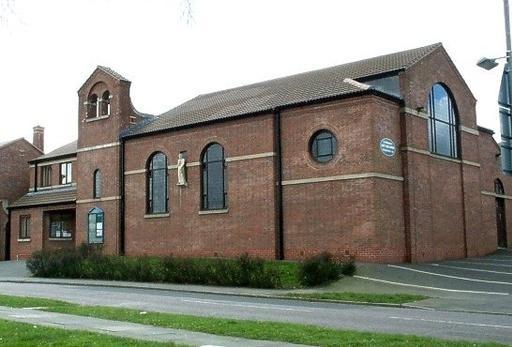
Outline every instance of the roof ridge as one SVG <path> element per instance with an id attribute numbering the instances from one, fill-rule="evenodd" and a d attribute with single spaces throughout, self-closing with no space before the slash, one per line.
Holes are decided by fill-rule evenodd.
<path id="1" fill-rule="evenodd" d="M 20 140 L 24 139 L 24 137 L 20 137 L 15 139 L 2 142 L 0 142 L 0 148 L 2 148 L 11 144 Z"/>
<path id="2" fill-rule="evenodd" d="M 56 157 L 66 156 L 70 156 L 77 153 L 77 146 L 78 140 L 74 140 L 74 141 L 68 143 L 57 148 L 30 161 L 31 163 L 49 159 Z M 66 147 L 71 147 L 69 148 Z"/>
<path id="3" fill-rule="evenodd" d="M 436 42 L 438 43 L 433 44 L 418 48 L 418 49 L 422 49 L 429 48 L 429 51 L 425 54 L 422 56 L 412 60 L 406 67 L 405 69 L 407 69 L 413 66 L 421 60 L 425 58 L 427 56 L 431 54 L 438 48 L 443 46 L 441 42 Z"/>
<path id="4" fill-rule="evenodd" d="M 97 68 L 110 75 L 115 78 L 119 80 L 123 80 L 129 82 L 131 81 L 125 77 L 109 67 L 101 65 L 97 65 Z"/>
<path id="5" fill-rule="evenodd" d="M 347 78 L 354 80 L 387 74 L 397 74 L 413 65 L 442 46 L 441 42 L 434 44 L 353 61 L 346 63 L 298 73 L 202 94 L 196 96 L 159 115 L 147 123 L 135 128 L 130 129 L 125 136 L 129 137 L 196 124 L 263 112 L 269 112 L 275 108 L 314 102 L 321 100 L 336 98 L 362 92 L 361 86 L 357 86 L 352 83 L 342 83 Z M 395 98 L 395 94 L 389 96 Z"/>
<path id="6" fill-rule="evenodd" d="M 404 67 L 408 68 L 415 64 L 426 56 L 432 53 L 437 48 L 442 46 L 442 42 L 437 42 L 437 43 L 415 48 L 384 54 L 367 58 L 356 60 L 341 64 L 297 73 L 269 79 L 262 81 L 220 90 L 200 94 L 184 102 L 186 103 L 200 97 L 205 97 L 227 92 L 242 88 L 254 87 L 256 86 L 289 78 L 298 77 L 302 75 L 313 73 L 317 73 L 331 69 L 335 69 L 352 64 L 362 63 L 368 61 L 375 60 L 389 56 L 417 51 L 428 48 L 431 48 L 427 53 L 419 57 Z M 185 103 L 183 103 L 171 109 L 156 116 L 162 116 L 179 107 Z M 358 78 L 367 77 L 367 76 L 356 77 Z"/>

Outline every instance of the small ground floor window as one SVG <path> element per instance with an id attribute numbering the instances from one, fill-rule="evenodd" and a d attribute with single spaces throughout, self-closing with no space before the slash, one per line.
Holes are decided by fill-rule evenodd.
<path id="1" fill-rule="evenodd" d="M 30 239 L 31 235 L 31 220 L 30 216 L 26 215 L 20 217 L 20 222 L 19 239 Z"/>
<path id="2" fill-rule="evenodd" d="M 88 219 L 88 242 L 92 244 L 97 243 L 103 243 L 104 231 L 104 214 L 103 210 L 98 208 L 94 208 L 89 212 Z"/>
<path id="3" fill-rule="evenodd" d="M 52 213 L 50 216 L 50 228 L 49 235 L 50 239 L 72 239 L 72 234 L 74 221 L 74 217 L 72 213 L 68 212 L 64 212 L 60 213 Z"/>

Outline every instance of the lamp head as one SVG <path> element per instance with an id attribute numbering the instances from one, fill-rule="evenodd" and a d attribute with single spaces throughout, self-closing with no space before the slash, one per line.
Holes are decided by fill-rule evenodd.
<path id="1" fill-rule="evenodd" d="M 496 59 L 485 58 L 481 58 L 477 63 L 477 66 L 487 70 L 490 70 L 494 68 L 499 65 L 496 61 Z"/>

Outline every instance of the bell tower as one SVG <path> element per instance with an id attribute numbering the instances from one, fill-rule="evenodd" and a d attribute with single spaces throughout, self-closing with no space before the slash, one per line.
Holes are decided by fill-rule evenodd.
<path id="1" fill-rule="evenodd" d="M 120 236 L 121 185 L 122 179 L 120 170 L 121 164 L 121 152 L 120 133 L 137 120 L 138 114 L 132 106 L 130 95 L 130 81 L 111 69 L 103 66 L 98 66 L 78 91 L 79 102 L 77 160 L 75 169 L 77 180 L 77 205 L 76 209 L 77 233 L 77 244 L 85 243 L 101 245 L 105 253 L 117 254 L 121 251 Z"/>

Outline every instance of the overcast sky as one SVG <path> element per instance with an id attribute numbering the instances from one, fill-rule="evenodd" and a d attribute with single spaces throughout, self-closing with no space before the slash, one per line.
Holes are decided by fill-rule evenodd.
<path id="1" fill-rule="evenodd" d="M 0 0 L 4 5 L 0 12 L 5 19 L 0 26 L 0 141 L 24 136 L 31 141 L 33 125 L 40 124 L 46 128 L 46 148 L 48 152 L 77 138 L 77 91 L 97 65 L 107 65 L 132 80 L 132 101 L 139 111 L 160 114 L 199 94 L 347 62 L 438 42 L 442 42 L 478 100 L 478 124 L 499 131 L 498 114 L 496 102 L 501 70 L 486 71 L 476 67 L 475 62 L 482 56 L 503 56 L 505 49 L 503 7 L 502 0 L 324 0 L 192 0 L 193 21 L 189 24 L 183 14 L 183 0 L 139 0 Z M 14 1 L 14 15 L 4 4 Z"/>

